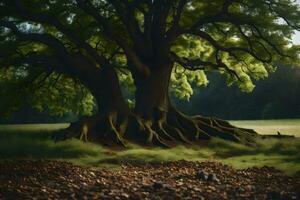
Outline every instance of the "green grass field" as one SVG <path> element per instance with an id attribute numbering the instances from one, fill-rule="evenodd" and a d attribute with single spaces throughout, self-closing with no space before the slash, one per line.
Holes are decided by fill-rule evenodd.
<path id="1" fill-rule="evenodd" d="M 281 120 L 253 120 L 233 121 L 229 121 L 233 124 L 240 127 L 249 128 L 256 130 L 258 133 L 263 134 L 276 134 L 278 130 L 279 131 L 284 134 L 291 134 L 297 136 L 295 137 L 300 137 L 300 119 L 285 119 Z M 65 128 L 70 124 L 64 123 L 60 124 L 28 124 L 6 125 L 0 125 L 0 133 L 3 132 L 14 132 L 18 131 L 23 132 L 49 132 L 64 128 Z"/>
<path id="2" fill-rule="evenodd" d="M 250 128 L 256 130 L 258 133 L 263 134 L 276 134 L 278 130 L 281 134 L 295 135 L 296 137 L 300 137 L 300 119 L 285 119 L 283 120 L 255 120 L 235 121 L 231 121 L 231 123 L 237 126 L 246 128 Z"/>
<path id="3" fill-rule="evenodd" d="M 54 131 L 68 127 L 70 125 L 67 123 L 63 123 L 59 124 L 25 124 L 1 125 L 0 123 L 0 133 L 15 132 L 26 133 L 41 132 L 45 132 L 45 133 Z"/>
<path id="4" fill-rule="evenodd" d="M 65 128 L 67 124 L 36 124 L 32 125 L 0 125 L 0 159 L 48 159 L 69 161 L 78 164 L 99 167 L 104 167 L 117 168 L 123 162 L 157 162 L 181 160 L 182 159 L 196 161 L 216 160 L 233 166 L 237 168 L 244 168 L 254 166 L 273 166 L 282 170 L 289 174 L 299 173 L 300 169 L 300 138 L 280 140 L 269 140 L 258 141 L 257 147 L 249 147 L 217 139 L 213 140 L 205 146 L 195 146 L 189 147 L 179 146 L 171 149 L 151 148 L 145 148 L 135 145 L 131 145 L 126 149 L 115 151 L 96 144 L 82 142 L 74 139 L 55 143 L 50 137 L 50 133 L 61 128 Z M 283 130 L 293 130 L 298 134 L 296 126 L 300 126 L 300 120 L 290 121 L 283 120 L 283 124 L 281 121 L 265 121 L 258 123 L 252 121 L 242 122 L 233 122 L 234 124 L 251 128 L 258 127 L 265 131 L 260 133 L 268 133 L 274 130 L 275 126 L 288 128 L 288 124 L 291 128 Z M 282 133 L 291 133 L 282 131 Z"/>

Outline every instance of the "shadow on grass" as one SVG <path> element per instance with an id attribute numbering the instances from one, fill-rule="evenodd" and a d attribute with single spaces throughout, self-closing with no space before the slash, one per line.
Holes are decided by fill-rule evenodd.
<path id="1" fill-rule="evenodd" d="M 238 144 L 222 140 L 215 139 L 207 146 L 215 151 L 215 158 L 220 161 L 224 163 L 232 165 L 237 168 L 244 168 L 256 166 L 258 167 L 263 166 L 272 166 L 276 168 L 281 170 L 290 175 L 300 172 L 300 138 L 295 138 L 291 139 L 266 139 L 257 141 L 257 146 L 253 147 L 245 146 Z"/>
<path id="2" fill-rule="evenodd" d="M 55 142 L 51 139 L 51 135 L 48 133 L 19 133 L 21 134 L 13 133 L 7 134 L 0 134 L 0 159 L 25 159 L 29 158 L 36 159 L 62 159 L 66 158 L 70 159 L 75 158 L 79 158 L 85 156 L 97 156 L 99 153 L 104 151 L 104 148 L 98 145 L 92 144 L 85 144 L 78 140 L 74 139 L 66 141 L 60 142 Z"/>
<path id="3" fill-rule="evenodd" d="M 50 137 L 50 132 L 44 133 L 40 132 L 30 133 L 11 132 L 7 133 L 0 133 L 0 159 L 4 160 L 19 159 L 49 159 L 69 161 L 78 164 L 92 166 L 113 168 L 123 163 L 152 163 L 181 160 L 199 161 L 212 160 L 216 160 L 233 166 L 238 168 L 242 168 L 267 165 L 276 167 L 284 171 L 289 174 L 293 174 L 300 170 L 300 138 L 279 140 L 274 139 L 262 140 L 257 142 L 257 147 L 250 147 L 218 139 L 214 139 L 205 146 L 200 147 L 193 146 L 188 148 L 184 146 L 178 146 L 170 149 L 152 148 L 144 148 L 136 145 L 130 144 L 127 149 L 117 151 L 108 149 L 102 146 L 91 143 L 85 143 L 74 139 L 55 143 Z"/>
<path id="4" fill-rule="evenodd" d="M 127 162 L 134 163 L 155 163 L 173 161 L 182 160 L 199 161 L 203 161 L 208 159 L 212 159 L 214 152 L 211 150 L 206 148 L 192 147 L 179 146 L 168 149 L 156 148 L 144 148 L 140 146 L 130 144 L 127 150 L 120 151 L 111 157 L 100 160 L 100 163 L 105 163 L 105 162 L 118 164 L 119 163 Z"/>
<path id="5" fill-rule="evenodd" d="M 277 155 L 290 156 L 297 157 L 297 158 L 300 163 L 300 138 L 292 138 L 290 139 L 262 139 L 257 141 L 257 146 L 253 147 L 249 146 L 246 146 L 239 144 L 218 139 L 214 139 L 213 141 L 208 144 L 208 147 L 215 150 L 217 158 L 218 157 L 225 158 L 244 155 L 255 155 L 259 154 L 272 155 Z"/>

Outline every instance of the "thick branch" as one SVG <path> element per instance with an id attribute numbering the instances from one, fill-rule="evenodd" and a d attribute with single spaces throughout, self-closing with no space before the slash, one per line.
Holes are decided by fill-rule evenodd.
<path id="1" fill-rule="evenodd" d="M 182 14 L 183 10 L 187 3 L 187 0 L 179 0 L 178 4 L 176 8 L 176 10 L 173 17 L 173 23 L 171 27 L 166 33 L 166 39 L 165 44 L 167 47 L 169 49 L 172 43 L 178 36 L 178 35 L 181 31 L 180 24 L 179 24 Z"/>
<path id="2" fill-rule="evenodd" d="M 41 43 L 51 48 L 55 51 L 54 55 L 56 62 L 54 63 L 49 60 L 45 60 L 50 58 L 44 57 L 44 62 L 47 67 L 50 64 L 57 65 L 59 60 L 59 65 L 63 68 L 58 70 L 61 72 L 66 73 L 72 76 L 80 77 L 84 71 L 95 71 L 97 68 L 93 66 L 93 64 L 81 54 L 74 55 L 69 53 L 62 42 L 53 36 L 49 34 L 43 33 L 24 33 L 19 30 L 14 23 L 5 21 L 0 21 L 0 26 L 6 27 L 12 31 L 15 36 L 21 40 L 27 41 L 31 41 Z M 41 62 L 41 60 L 32 60 L 33 56 L 30 61 Z"/>
<path id="3" fill-rule="evenodd" d="M 215 63 L 213 62 L 203 60 L 199 58 L 198 59 L 194 59 L 192 60 L 184 57 L 182 58 L 173 52 L 171 52 L 170 56 L 172 60 L 180 65 L 184 68 L 193 71 L 198 70 L 215 69 L 213 70 L 223 69 L 233 76 L 237 78 L 240 81 L 242 81 L 239 76 L 235 71 L 231 69 L 224 63 L 222 61 L 218 56 L 218 50 L 215 55 L 216 55 L 216 61 Z"/>
<path id="4" fill-rule="evenodd" d="M 52 16 L 50 16 L 44 13 L 32 13 L 28 10 L 25 7 L 20 1 L 14 1 L 15 5 L 17 9 L 18 13 L 23 19 L 32 21 L 34 22 L 47 24 L 55 27 L 56 28 L 72 40 L 78 47 L 83 49 L 87 51 L 98 63 L 104 65 L 108 65 L 108 63 L 107 59 L 103 56 L 99 55 L 99 54 L 96 49 L 95 49 L 86 42 L 77 37 L 72 30 L 70 30 L 64 25 L 56 18 Z"/>
<path id="5" fill-rule="evenodd" d="M 221 45 L 213 38 L 207 33 L 203 31 L 198 30 L 189 30 L 184 32 L 187 34 L 190 34 L 198 36 L 204 39 L 210 43 L 216 50 L 221 51 L 227 52 L 232 55 L 232 53 L 239 51 L 242 52 L 246 53 L 250 55 L 259 61 L 263 62 L 264 63 L 271 63 L 272 61 L 272 57 L 269 53 L 269 57 L 267 58 L 263 58 L 258 55 L 257 54 L 254 49 L 249 49 L 246 47 L 242 47 L 236 46 L 226 47 Z"/>
<path id="6" fill-rule="evenodd" d="M 139 26 L 138 22 L 135 17 L 135 7 L 127 1 L 110 1 L 110 2 L 114 7 L 116 11 L 116 13 L 124 25 L 127 29 L 132 40 L 137 47 L 138 49 L 138 51 L 143 51 L 145 54 L 145 42 L 144 44 L 142 33 Z"/>
<path id="7" fill-rule="evenodd" d="M 202 70 L 210 68 L 218 69 L 220 66 L 219 67 L 216 63 L 205 61 L 201 59 L 197 59 L 191 60 L 187 58 L 183 57 L 184 58 L 179 57 L 176 53 L 172 52 L 171 52 L 170 56 L 172 61 L 173 61 L 181 65 L 181 66 L 190 70 Z"/>
<path id="8" fill-rule="evenodd" d="M 67 50 L 66 50 L 64 46 L 58 39 L 53 36 L 49 34 L 43 33 L 44 34 L 34 33 L 24 33 L 20 31 L 14 23 L 7 21 L 0 20 L 0 26 L 5 27 L 11 30 L 16 36 L 22 40 L 29 41 L 33 41 L 42 43 L 54 49 L 62 59 L 70 60 L 69 59 L 69 54 Z"/>
<path id="9" fill-rule="evenodd" d="M 108 20 L 99 14 L 97 9 L 91 5 L 86 3 L 86 1 L 82 0 L 76 0 L 77 3 L 79 7 L 94 18 L 99 24 L 103 29 L 104 33 L 106 34 L 108 38 L 110 38 L 118 44 L 124 51 L 127 57 L 127 59 L 134 63 L 135 68 L 139 71 L 142 75 L 147 76 L 151 73 L 148 67 L 144 64 L 142 62 L 134 51 L 126 41 L 117 34 L 114 32 L 114 28 L 108 23 Z"/>

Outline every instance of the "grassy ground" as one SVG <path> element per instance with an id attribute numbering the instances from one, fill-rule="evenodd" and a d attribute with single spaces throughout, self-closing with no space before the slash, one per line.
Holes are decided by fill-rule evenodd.
<path id="1" fill-rule="evenodd" d="M 5 125 L 0 124 L 0 133 L 11 133 L 9 132 L 16 133 L 16 132 L 23 133 L 37 133 L 42 132 L 46 133 L 54 131 L 68 127 L 70 125 L 67 123 L 63 123 L 59 124 L 17 124 L 9 125 L 11 124 Z"/>
<path id="2" fill-rule="evenodd" d="M 277 167 L 289 174 L 293 174 L 300 170 L 300 138 L 293 139 L 277 140 L 270 140 L 258 141 L 258 147 L 248 147 L 241 145 L 216 139 L 201 147 L 188 147 L 180 146 L 170 149 L 166 149 L 154 148 L 150 149 L 144 148 L 134 145 L 130 145 L 128 149 L 119 151 L 115 151 L 95 144 L 81 142 L 75 139 L 56 143 L 51 140 L 49 133 L 55 130 L 66 127 L 65 123 L 64 125 L 28 125 L 24 126 L 20 125 L 14 126 L 8 125 L 0 126 L 0 159 L 45 159 L 64 160 L 83 165 L 90 165 L 98 167 L 118 167 L 121 162 L 157 162 L 181 160 L 181 159 L 198 161 L 211 160 L 217 160 L 232 165 L 237 168 L 244 168 L 254 166 L 261 166 L 265 165 Z"/>
<path id="3" fill-rule="evenodd" d="M 295 135 L 296 137 L 300 137 L 300 119 L 286 119 L 282 120 L 253 120 L 235 121 L 231 121 L 231 123 L 237 126 L 242 127 L 249 128 L 253 129 L 262 134 L 276 134 L 279 130 L 282 134 L 286 134 Z"/>

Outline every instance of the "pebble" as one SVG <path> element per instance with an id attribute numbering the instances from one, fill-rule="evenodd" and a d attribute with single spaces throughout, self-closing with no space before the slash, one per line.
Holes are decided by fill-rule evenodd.
<path id="1" fill-rule="evenodd" d="M 207 181 L 218 183 L 220 183 L 220 181 L 217 177 L 215 173 L 208 173 L 204 171 L 201 171 L 197 173 L 196 176 L 197 178 Z"/>
<path id="2" fill-rule="evenodd" d="M 267 167 L 236 170 L 229 166 L 216 162 L 193 162 L 183 161 L 148 164 L 131 163 L 118 170 L 108 170 L 77 166 L 66 162 L 54 161 L 20 161 L 6 161 L 0 162 L 0 170 L 1 174 L 0 185 L 0 199 L 32 199 L 36 197 L 40 199 L 118 199 L 122 200 L 129 199 L 137 200 L 141 199 L 158 200 L 170 199 L 179 200 L 183 199 L 210 200 L 222 199 L 226 200 L 237 199 L 255 199 L 259 200 L 264 199 L 285 199 L 294 200 L 299 199 L 298 193 L 300 186 L 300 177 L 288 177 L 281 172 L 273 168 Z"/>
<path id="3" fill-rule="evenodd" d="M 196 174 L 197 178 L 205 180 L 208 180 L 209 174 L 207 172 L 201 171 L 200 172 Z"/>
<path id="4" fill-rule="evenodd" d="M 220 183 L 220 181 L 217 177 L 215 173 L 210 173 L 208 176 L 207 180 L 213 182 Z"/>
<path id="5" fill-rule="evenodd" d="M 154 182 L 152 186 L 153 188 L 157 190 L 158 189 L 162 189 L 164 186 L 162 183 L 158 182 Z"/>

